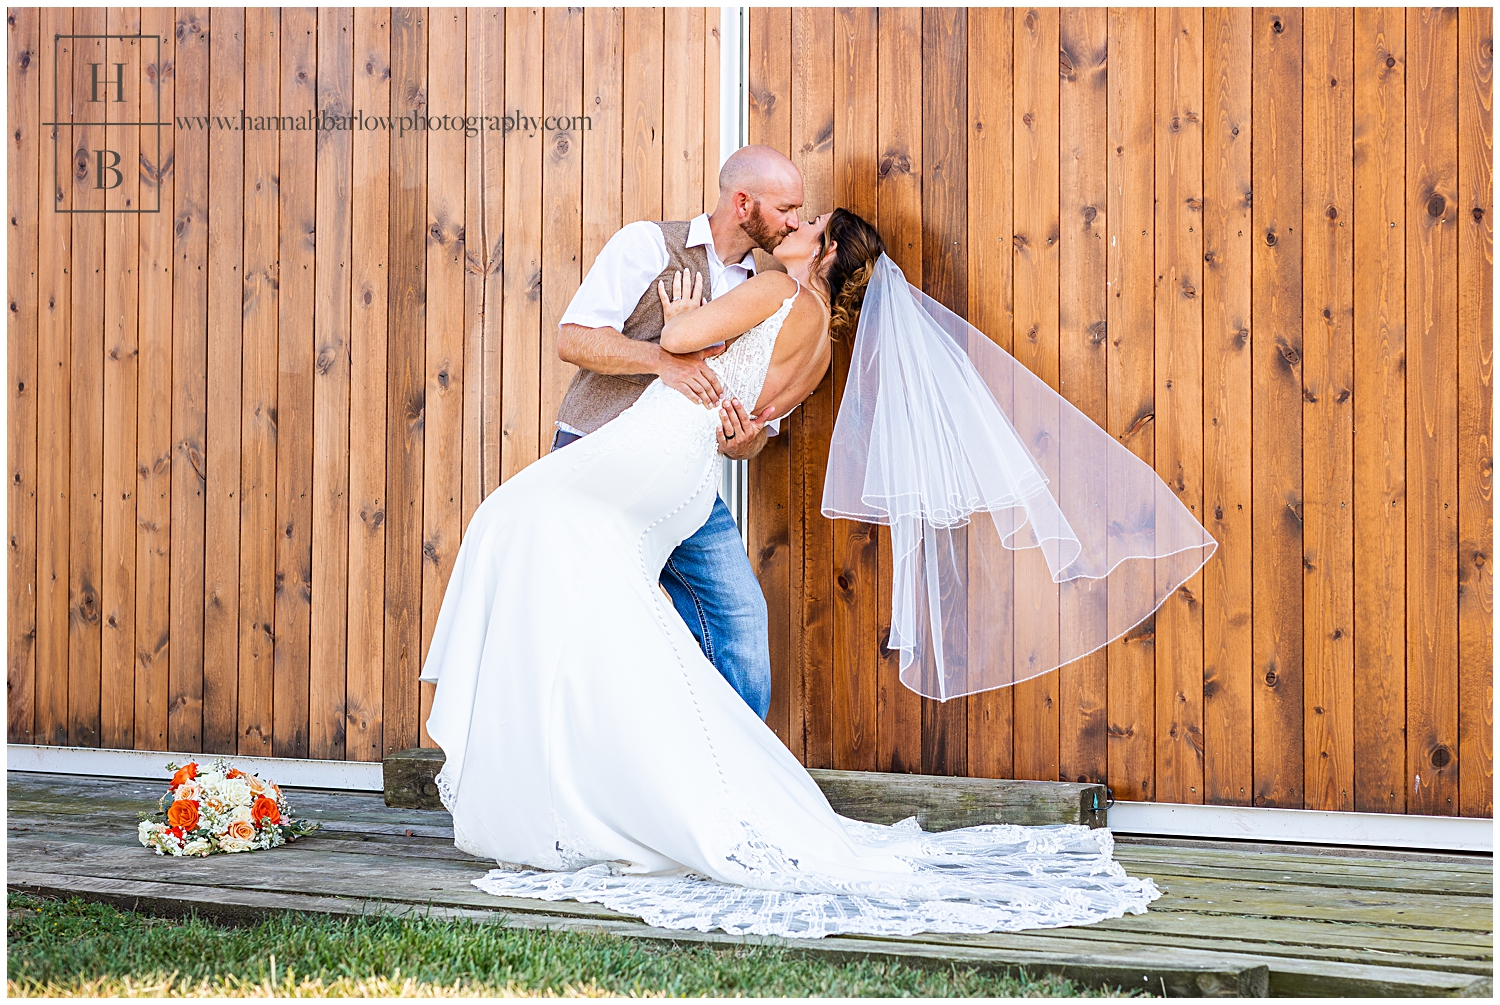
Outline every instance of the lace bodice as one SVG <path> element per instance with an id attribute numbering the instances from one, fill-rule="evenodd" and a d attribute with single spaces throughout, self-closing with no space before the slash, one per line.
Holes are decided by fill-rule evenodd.
<path id="1" fill-rule="evenodd" d="M 708 365 L 718 374 L 725 386 L 725 400 L 736 396 L 749 412 L 753 410 L 761 393 L 768 371 L 777 337 L 801 289 L 799 281 L 797 291 L 783 301 L 777 311 L 745 332 L 722 354 L 707 361 Z"/>

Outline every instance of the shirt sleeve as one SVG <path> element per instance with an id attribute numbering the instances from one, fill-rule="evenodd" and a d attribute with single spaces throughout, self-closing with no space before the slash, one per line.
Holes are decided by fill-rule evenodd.
<path id="1" fill-rule="evenodd" d="M 793 405 L 784 415 L 772 419 L 767 422 L 765 427 L 767 431 L 768 436 L 775 436 L 780 434 L 780 423 L 796 409 L 797 405 Z"/>
<path id="2" fill-rule="evenodd" d="M 650 285 L 670 262 L 661 228 L 649 221 L 637 221 L 622 228 L 613 235 L 599 253 L 559 321 L 559 325 L 572 324 L 593 328 L 608 327 L 623 331 L 624 324 Z"/>

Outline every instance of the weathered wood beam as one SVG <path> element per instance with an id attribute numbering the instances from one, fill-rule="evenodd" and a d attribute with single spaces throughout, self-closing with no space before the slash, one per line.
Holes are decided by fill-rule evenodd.
<path id="1" fill-rule="evenodd" d="M 837 813 L 863 821 L 888 824 L 914 816 L 926 831 L 940 831 L 981 824 L 1008 823 L 1021 825 L 1082 824 L 1091 827 L 1107 827 L 1107 789 L 1099 784 L 990 779 L 814 769 L 809 771 Z M 424 809 L 442 809 L 434 778 L 444 762 L 443 751 L 432 748 L 407 748 L 383 759 L 385 801 L 388 806 Z"/>
<path id="2" fill-rule="evenodd" d="M 867 822 L 890 824 L 914 815 L 925 830 L 940 831 L 981 824 L 1004 823 L 1024 825 L 1075 824 L 1101 828 L 1107 825 L 1107 789 L 1101 784 L 954 777 L 853 771 L 811 770 L 811 774 L 835 810 L 842 815 Z"/>

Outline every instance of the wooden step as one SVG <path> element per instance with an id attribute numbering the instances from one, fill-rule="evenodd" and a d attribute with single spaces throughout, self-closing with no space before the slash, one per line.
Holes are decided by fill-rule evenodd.
<path id="1" fill-rule="evenodd" d="M 1338 850 L 1266 845 L 1249 856 L 1238 846 L 1208 848 L 1189 842 L 1175 853 L 1169 843 L 1119 848 L 1131 874 L 1154 876 L 1166 892 L 1147 912 L 1079 927 L 970 935 L 931 933 L 906 938 L 840 937 L 793 943 L 803 952 L 894 959 L 918 966 L 961 965 L 1064 975 L 1085 985 L 1133 987 L 1171 995 L 1372 996 L 1488 996 L 1493 960 L 1489 899 L 1466 888 L 1484 864 L 1472 858 L 1454 864 L 1403 862 L 1411 884 L 1393 884 L 1391 863 L 1366 852 L 1342 858 Z M 321 823 L 321 830 L 292 844 L 265 852 L 194 859 L 158 857 L 140 846 L 135 835 L 136 813 L 153 807 L 162 783 L 8 772 L 7 863 L 10 888 L 55 896 L 77 896 L 169 915 L 192 911 L 223 920 L 243 920 L 274 911 L 413 914 L 494 920 L 518 926 L 614 932 L 631 937 L 727 944 L 749 941 L 721 933 L 667 932 L 594 904 L 495 897 L 472 885 L 492 864 L 453 848 L 451 820 L 445 812 L 387 806 L 377 793 L 289 790 L 295 814 Z M 1300 869 L 1310 877 L 1346 876 L 1347 885 L 1293 882 Z"/>
<path id="2" fill-rule="evenodd" d="M 1107 789 L 1099 784 L 969 778 L 889 773 L 813 769 L 809 771 L 835 811 L 847 817 L 873 823 L 890 824 L 913 816 L 926 831 L 940 831 L 981 824 L 1004 823 L 1031 826 L 1058 824 L 1080 824 L 1091 827 L 1107 827 Z M 446 759 L 439 748 L 416 748 L 400 751 L 383 759 L 385 802 L 390 807 L 442 810 L 434 778 Z"/>

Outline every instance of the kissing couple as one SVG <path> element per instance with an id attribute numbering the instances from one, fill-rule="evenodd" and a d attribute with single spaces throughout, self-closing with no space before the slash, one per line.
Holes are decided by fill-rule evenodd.
<path id="1" fill-rule="evenodd" d="M 749 146 L 724 161 L 716 209 L 689 222 L 632 222 L 606 243 L 560 322 L 559 355 L 580 367 L 560 408 L 552 451 L 499 486 L 477 508 L 461 542 L 420 677 L 437 685 L 426 729 L 446 755 L 436 782 L 460 849 L 498 863 L 474 884 L 493 895 L 595 902 L 662 927 L 798 937 L 1004 931 L 1083 924 L 1144 910 L 1159 891 L 1114 863 L 1108 830 L 995 824 L 927 834 L 912 820 L 885 827 L 837 815 L 811 777 L 765 724 L 770 676 L 765 607 L 734 522 L 717 494 L 719 457 L 750 458 L 828 371 L 831 339 L 853 340 L 851 365 L 832 440 L 823 514 L 890 525 L 894 557 L 891 637 L 907 686 L 940 700 L 1009 684 L 1075 659 L 1139 622 L 1208 558 L 1214 542 L 1146 465 L 971 327 L 906 283 L 874 226 L 843 208 L 802 223 L 803 182 L 792 161 L 768 147 Z M 1104 617 L 1063 617 L 1040 659 L 990 636 L 1019 611 L 1050 603 L 1061 613 L 1107 598 Z M 780 268 L 756 268 L 755 248 L 771 254 Z"/>

